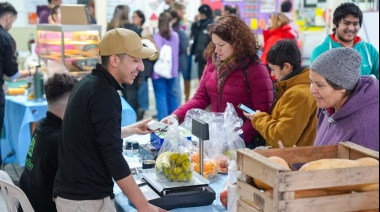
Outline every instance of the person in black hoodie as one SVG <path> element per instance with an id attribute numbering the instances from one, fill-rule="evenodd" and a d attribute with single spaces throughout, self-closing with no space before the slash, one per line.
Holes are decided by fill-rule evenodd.
<path id="1" fill-rule="evenodd" d="M 206 61 L 203 55 L 203 53 L 210 41 L 210 38 L 208 34 L 207 27 L 209 24 L 213 23 L 212 10 L 210 6 L 206 4 L 202 4 L 198 9 L 199 15 L 200 20 L 196 22 L 193 23 L 191 27 L 191 36 L 194 40 L 193 44 L 191 48 L 191 55 L 195 55 L 195 60 L 198 64 L 198 74 L 199 80 L 203 74 L 203 70 L 206 64 Z"/>
<path id="2" fill-rule="evenodd" d="M 46 97 L 48 104 L 48 110 L 46 113 L 46 117 L 40 120 L 36 126 L 25 162 L 25 168 L 20 179 L 20 187 L 27 196 L 35 211 L 56 211 L 56 206 L 52 199 L 52 195 L 54 180 L 58 167 L 58 143 L 62 121 L 67 103 L 70 93 L 74 86 L 78 81 L 75 77 L 64 74 L 55 74 L 54 76 L 48 79 L 44 86 Z"/>
<path id="3" fill-rule="evenodd" d="M 122 105 L 119 93 L 122 83 L 132 84 L 138 72 L 145 70 L 141 59 L 155 55 L 157 51 L 143 46 L 141 39 L 135 32 L 122 28 L 117 28 L 106 32 L 98 44 L 101 64 L 97 63 L 91 74 L 81 79 L 71 92 L 61 129 L 58 154 L 58 170 L 54 181 L 53 194 L 55 200 L 57 211 L 115 211 L 113 187 L 115 182 L 138 211 L 165 212 L 150 204 L 134 180 L 129 166 L 122 154 L 123 148 L 123 138 L 135 134 L 147 134 L 152 132 L 146 125 L 150 119 L 120 128 L 122 116 Z"/>
<path id="4" fill-rule="evenodd" d="M 16 42 L 8 32 L 12 28 L 13 24 L 17 18 L 17 12 L 13 5 L 7 2 L 1 2 L 0 5 L 0 131 L 3 127 L 4 120 L 5 100 L 5 93 L 3 89 L 4 81 L 5 77 L 8 77 L 8 79 L 12 80 L 34 74 L 35 69 L 23 70 L 19 70 L 18 67 L 16 51 L 17 49 Z M 1 150 L 0 153 L 0 167 L 2 167 L 2 159 L 6 161 L 7 156 L 4 158 L 1 157 Z"/>

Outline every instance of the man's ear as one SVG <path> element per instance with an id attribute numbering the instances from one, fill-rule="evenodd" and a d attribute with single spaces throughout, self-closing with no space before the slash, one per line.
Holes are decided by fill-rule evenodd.
<path id="1" fill-rule="evenodd" d="M 332 27 L 333 25 L 333 29 L 337 29 L 339 27 L 337 25 L 333 23 Z"/>
<path id="2" fill-rule="evenodd" d="M 285 62 L 284 65 L 283 71 L 284 70 L 289 73 L 293 71 L 293 66 L 289 63 Z"/>
<path id="3" fill-rule="evenodd" d="M 12 19 L 12 15 L 11 14 L 7 14 L 6 16 L 5 14 L 5 19 L 6 23 L 9 23 Z"/>
<path id="4" fill-rule="evenodd" d="M 117 67 L 120 61 L 120 58 L 116 55 L 111 55 L 109 60 L 109 64 L 113 67 Z"/>

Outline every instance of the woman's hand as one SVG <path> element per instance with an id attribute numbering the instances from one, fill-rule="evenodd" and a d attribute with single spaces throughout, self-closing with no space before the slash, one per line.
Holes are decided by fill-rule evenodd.
<path id="1" fill-rule="evenodd" d="M 179 121 L 179 117 L 177 115 L 173 114 L 170 115 L 166 117 L 161 120 L 162 123 L 170 125 L 171 124 L 175 124 L 171 122 L 170 119 L 174 118 L 175 120 L 176 118 L 177 122 Z"/>
<path id="2" fill-rule="evenodd" d="M 260 110 L 256 110 L 255 113 L 251 114 L 244 112 L 243 111 L 244 116 L 251 120 L 253 120 L 253 118 L 255 115 L 256 114 L 260 113 L 261 111 Z"/>

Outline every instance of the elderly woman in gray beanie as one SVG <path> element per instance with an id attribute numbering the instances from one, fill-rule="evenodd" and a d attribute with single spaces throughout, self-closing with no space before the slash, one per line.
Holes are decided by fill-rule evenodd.
<path id="1" fill-rule="evenodd" d="M 311 86 L 310 90 L 316 99 L 319 108 L 317 112 L 318 122 L 316 139 L 314 145 L 318 146 L 325 145 L 333 145 L 343 141 L 349 141 L 374 150 L 379 151 L 379 83 L 377 79 L 369 76 L 360 76 L 360 69 L 362 61 L 361 55 L 356 51 L 351 48 L 334 48 L 320 55 L 312 64 L 310 74 Z"/>

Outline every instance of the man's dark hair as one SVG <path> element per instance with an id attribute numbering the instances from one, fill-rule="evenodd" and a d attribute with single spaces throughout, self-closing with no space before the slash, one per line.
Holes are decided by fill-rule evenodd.
<path id="1" fill-rule="evenodd" d="M 293 66 L 293 70 L 298 70 L 301 66 L 301 53 L 298 46 L 297 45 L 296 41 L 291 39 L 282 39 L 284 40 L 280 40 L 273 45 L 270 49 L 267 54 L 267 59 L 266 57 L 267 63 L 268 63 L 279 66 L 282 70 L 283 68 L 285 63 L 289 63 Z"/>
<path id="2" fill-rule="evenodd" d="M 110 56 L 101 56 L 101 61 L 102 67 L 106 69 L 108 65 L 110 60 Z M 124 59 L 125 55 L 126 54 L 118 54 L 117 56 L 122 60 Z"/>
<path id="3" fill-rule="evenodd" d="M 1 18 L 4 14 L 9 13 L 11 13 L 16 16 L 17 14 L 17 13 L 16 9 L 12 6 L 13 5 L 7 2 L 2 2 L 4 3 L 0 3 L 0 16 Z"/>
<path id="4" fill-rule="evenodd" d="M 67 74 L 54 74 L 52 77 L 47 80 L 44 84 L 44 89 L 46 96 L 47 101 L 50 103 L 54 102 L 60 99 L 65 94 L 70 92 L 78 81 L 74 76 L 71 76 Z"/>
<path id="5" fill-rule="evenodd" d="M 362 26 L 363 14 L 359 7 L 356 5 L 352 3 L 343 3 L 339 6 L 338 6 L 334 12 L 333 17 L 333 23 L 337 28 L 339 25 L 340 21 L 344 18 L 349 15 L 351 15 L 357 18 L 359 18 L 359 23 L 360 27 Z M 335 34 L 336 29 L 334 26 L 333 31 Z"/>
<path id="6" fill-rule="evenodd" d="M 50 4 L 52 0 L 48 0 L 49 5 Z"/>
<path id="7" fill-rule="evenodd" d="M 286 13 L 291 11 L 292 8 L 292 4 L 289 0 L 285 0 L 285 1 L 281 3 L 281 12 L 282 12 Z"/>

